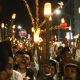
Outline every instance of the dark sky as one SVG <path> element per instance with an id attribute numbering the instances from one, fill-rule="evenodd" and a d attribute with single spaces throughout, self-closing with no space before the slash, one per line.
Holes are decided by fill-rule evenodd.
<path id="1" fill-rule="evenodd" d="M 32 30 L 30 28 L 32 27 L 31 20 L 27 10 L 23 1 L 21 0 L 0 0 L 0 25 L 3 21 L 3 23 L 8 24 L 10 20 L 13 13 L 16 13 L 16 18 L 14 22 L 14 24 L 19 25 L 20 25 L 27 30 Z M 39 0 L 39 10 L 40 22 L 42 22 L 44 18 L 43 11 L 44 6 L 43 6 L 46 1 L 50 1 L 55 9 L 55 5 L 57 1 L 56 0 Z M 32 12 L 34 19 L 35 17 L 35 0 L 27 0 L 28 3 Z M 68 0 L 63 0 L 63 1 L 64 3 L 65 4 L 66 4 Z M 62 1 L 62 0 L 58 0 L 58 1 Z"/>

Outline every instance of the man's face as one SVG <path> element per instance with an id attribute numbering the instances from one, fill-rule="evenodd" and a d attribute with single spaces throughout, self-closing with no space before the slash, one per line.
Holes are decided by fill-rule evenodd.
<path id="1" fill-rule="evenodd" d="M 66 51 L 68 52 L 65 52 L 65 58 L 68 59 L 72 59 L 72 55 L 70 51 Z"/>
<path id="2" fill-rule="evenodd" d="M 5 71 L 0 72 L 0 80 L 9 80 L 11 77 L 13 73 L 13 60 L 10 56 L 9 59 L 8 64 Z"/>
<path id="3" fill-rule="evenodd" d="M 11 78 L 11 77 L 13 73 L 13 60 L 10 56 L 9 59 L 8 64 L 6 69 L 7 77 L 7 78 Z"/>
<path id="4" fill-rule="evenodd" d="M 66 51 L 62 57 L 63 59 L 63 61 L 67 61 L 71 59 L 72 59 L 72 55 L 70 51 Z"/>
<path id="5" fill-rule="evenodd" d="M 65 80 L 66 79 L 70 78 L 72 80 L 76 80 L 77 71 L 76 68 L 72 67 L 66 67 L 64 73 Z"/>
<path id="6" fill-rule="evenodd" d="M 17 58 L 17 63 L 18 61 L 19 68 L 27 68 L 28 64 L 29 66 L 30 60 L 30 56 L 26 54 L 19 54 Z"/>

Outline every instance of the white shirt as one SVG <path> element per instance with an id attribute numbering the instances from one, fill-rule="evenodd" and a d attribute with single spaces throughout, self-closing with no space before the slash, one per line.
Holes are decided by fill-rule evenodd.
<path id="1" fill-rule="evenodd" d="M 27 80 L 32 79 L 28 76 L 26 77 L 26 72 L 22 73 L 21 72 L 22 78 L 26 78 L 29 79 Z"/>
<path id="2" fill-rule="evenodd" d="M 75 60 L 80 62 L 80 49 L 76 49 Z"/>
<path id="3" fill-rule="evenodd" d="M 26 72 L 24 73 L 22 73 L 22 77 L 25 78 L 26 76 Z"/>
<path id="4" fill-rule="evenodd" d="M 11 78 L 11 80 L 23 80 L 22 74 L 20 72 L 13 70 L 13 74 Z"/>

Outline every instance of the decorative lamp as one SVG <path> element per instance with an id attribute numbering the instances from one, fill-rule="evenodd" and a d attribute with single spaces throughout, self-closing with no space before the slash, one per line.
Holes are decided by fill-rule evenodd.
<path id="1" fill-rule="evenodd" d="M 44 16 L 48 18 L 49 16 L 50 18 L 51 12 L 51 3 L 48 2 L 44 4 Z"/>

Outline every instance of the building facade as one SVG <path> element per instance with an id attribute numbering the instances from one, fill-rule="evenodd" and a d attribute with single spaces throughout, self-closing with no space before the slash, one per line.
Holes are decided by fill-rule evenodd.
<path id="1" fill-rule="evenodd" d="M 73 19 L 74 17 L 73 26 L 74 24 L 73 31 L 74 35 L 78 35 L 76 34 L 80 33 L 80 15 L 79 11 L 80 5 L 80 0 L 73 0 L 73 6 L 75 7 L 72 7 L 74 12 Z"/>

